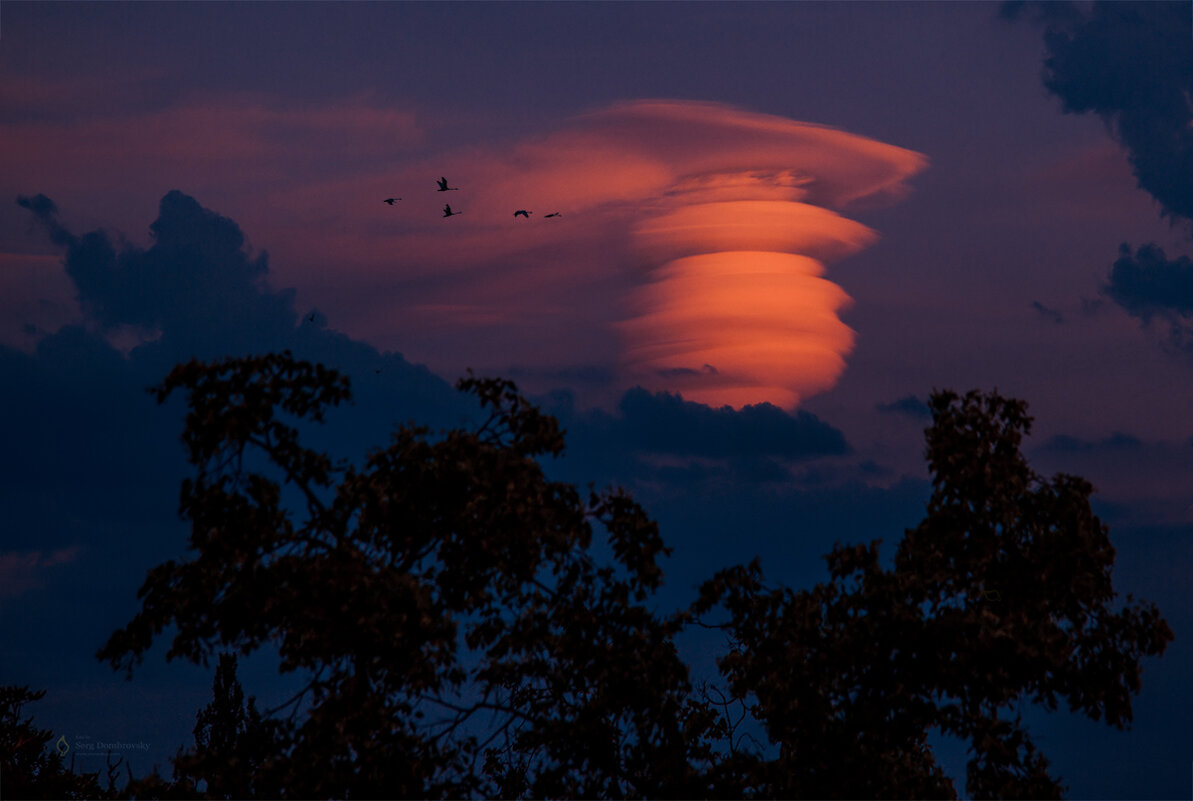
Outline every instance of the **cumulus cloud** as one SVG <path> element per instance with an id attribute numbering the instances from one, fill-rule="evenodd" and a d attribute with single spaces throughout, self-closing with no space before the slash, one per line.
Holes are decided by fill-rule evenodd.
<path id="1" fill-rule="evenodd" d="M 384 353 L 328 327 L 320 312 L 297 312 L 293 290 L 272 288 L 267 253 L 252 253 L 238 223 L 206 208 L 181 191 L 171 191 L 161 199 L 158 216 L 149 227 L 153 244 L 146 249 L 101 229 L 77 234 L 61 221 L 55 203 L 43 195 L 19 198 L 19 204 L 30 210 L 65 256 L 63 264 L 77 294 L 85 324 L 65 327 L 41 339 L 33 355 L 0 348 L 7 373 L 24 375 L 31 393 L 9 398 L 10 404 L 38 394 L 73 393 L 83 378 L 90 375 L 96 398 L 117 397 L 122 405 L 141 406 L 141 402 L 124 402 L 129 393 L 143 395 L 142 388 L 161 380 L 173 365 L 193 358 L 212 359 L 290 349 L 299 357 L 326 363 L 355 376 L 369 376 L 356 386 L 359 403 L 386 405 L 399 417 L 406 412 L 430 413 L 435 424 L 457 421 L 458 395 L 447 382 L 395 353 Z M 138 334 L 124 355 L 113 344 L 130 330 Z M 66 416 L 90 420 L 89 407 L 83 406 Z M 48 374 L 59 374 L 62 380 L 45 383 Z M 101 420 L 95 420 L 95 431 L 109 429 Z"/>
<path id="2" fill-rule="evenodd" d="M 1170 260 L 1161 248 L 1153 244 L 1144 245 L 1135 252 L 1125 243 L 1120 246 L 1120 253 L 1112 268 L 1109 282 L 1102 290 L 1120 306 L 1146 323 L 1155 315 L 1177 318 L 1193 317 L 1193 262 L 1186 255 Z"/>
<path id="3" fill-rule="evenodd" d="M 1065 113 L 1097 113 L 1126 148 L 1138 185 L 1157 200 L 1163 214 L 1174 221 L 1193 219 L 1193 109 L 1193 46 L 1190 39 L 1190 19 L 1188 3 L 1168 2 L 1131 3 L 1097 2 L 1083 8 L 1068 3 L 1006 4 L 1002 13 L 1011 18 L 1030 13 L 1043 28 L 1047 50 L 1043 77 L 1046 88 L 1062 100 Z"/>
<path id="4" fill-rule="evenodd" d="M 1102 289 L 1102 293 L 1129 314 L 1139 319 L 1144 327 L 1151 327 L 1156 320 L 1164 324 L 1163 334 L 1165 345 L 1173 350 L 1186 351 L 1193 349 L 1193 332 L 1189 320 L 1193 315 L 1193 262 L 1185 255 L 1170 260 L 1161 248 L 1153 244 L 1143 245 L 1133 252 L 1131 247 L 1125 243 L 1120 246 L 1120 253 L 1111 270 L 1109 281 Z"/>
<path id="5" fill-rule="evenodd" d="M 1004 3 L 1001 14 L 1008 18 L 1027 16 L 1043 28 L 1046 51 L 1042 81 L 1050 92 L 1061 99 L 1065 113 L 1096 113 L 1125 148 L 1137 185 L 1155 199 L 1162 215 L 1173 222 L 1193 223 L 1193 43 L 1188 3 L 1162 2 L 1140 3 L 1098 2 L 1086 7 L 1065 3 Z M 1187 257 L 1168 260 L 1156 244 L 1141 245 L 1135 253 L 1124 243 L 1101 293 L 1147 327 L 1157 318 L 1166 322 L 1165 346 L 1178 352 L 1191 349 L 1187 318 L 1193 310 L 1193 270 Z M 1084 303 L 1085 311 L 1097 311 L 1093 304 Z"/>
<path id="6" fill-rule="evenodd" d="M 161 199 L 158 219 L 149 226 L 155 244 L 147 250 L 128 244 L 118 249 L 102 229 L 76 237 L 60 223 L 55 205 L 43 195 L 19 198 L 17 203 L 31 210 L 49 233 L 52 241 L 67 250 L 66 270 L 75 285 L 79 302 L 87 316 L 108 331 L 126 325 L 164 335 L 171 343 L 199 345 L 197 336 L 201 331 L 206 344 L 230 344 L 229 339 L 249 326 L 267 342 L 275 343 L 296 325 L 297 315 L 293 307 L 293 291 L 270 292 L 264 283 L 269 270 L 267 254 L 249 255 L 243 234 L 235 222 L 200 206 L 196 199 L 174 190 Z"/>

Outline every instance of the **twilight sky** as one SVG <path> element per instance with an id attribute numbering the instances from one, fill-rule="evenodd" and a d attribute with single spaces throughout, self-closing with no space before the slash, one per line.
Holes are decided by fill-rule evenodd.
<path id="1" fill-rule="evenodd" d="M 210 673 L 152 654 L 130 684 L 91 657 L 108 634 L 131 618 L 146 569 L 184 554 L 185 527 L 174 514 L 183 461 L 180 405 L 157 407 L 143 391 L 179 361 L 285 349 L 350 373 L 357 402 L 315 433 L 328 448 L 356 459 L 403 420 L 451 426 L 471 411 L 449 385 L 467 369 L 512 378 L 566 423 L 570 453 L 550 469 L 568 480 L 624 483 L 657 519 L 676 554 L 667 565 L 669 603 L 688 603 L 693 582 L 761 554 L 769 577 L 802 587 L 827 578 L 820 558 L 834 543 L 884 538 L 884 556 L 921 517 L 929 489 L 923 457 L 924 399 L 933 388 L 992 389 L 1027 400 L 1036 423 L 1026 451 L 1038 471 L 1088 477 L 1117 551 L 1115 589 L 1155 602 L 1177 635 L 1162 659 L 1147 661 L 1131 732 L 1061 713 L 1026 715 L 1073 798 L 1179 798 L 1191 792 L 1193 629 L 1187 578 L 1193 553 L 1193 11 L 1190 3 L 1005 5 L 980 3 L 414 4 L 382 3 L 4 3 L 0 13 L 0 290 L 0 499 L 0 641 L 21 644 L 0 662 L 0 680 L 50 691 L 30 713 L 65 736 L 150 743 L 135 770 L 164 761 L 189 738 L 195 710 L 209 699 Z M 267 702 L 286 697 L 266 657 L 249 664 L 245 688 Z M 962 789 L 964 749 L 937 737 L 937 752 Z M 440 175 L 459 191 L 436 192 Z"/>

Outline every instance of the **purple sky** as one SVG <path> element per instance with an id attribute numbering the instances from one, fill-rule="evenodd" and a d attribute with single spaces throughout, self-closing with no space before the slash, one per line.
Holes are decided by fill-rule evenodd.
<path id="1" fill-rule="evenodd" d="M 1028 401 L 1036 424 L 1027 450 L 1037 470 L 1088 477 L 1118 553 L 1116 589 L 1157 603 L 1177 634 L 1165 657 L 1147 663 L 1130 733 L 1060 714 L 1030 718 L 1054 767 L 1078 798 L 1185 797 L 1193 751 L 1187 574 L 1193 562 L 1193 353 L 1184 322 L 1193 311 L 1191 247 L 1193 8 L 1151 3 L 1134 12 L 1078 4 L 1078 28 L 1064 28 L 1064 4 L 1006 19 L 989 3 L 346 4 L 5 3 L 0 12 L 0 199 L 45 194 L 56 206 L 57 241 L 32 212 L 12 204 L 0 218 L 0 373 L 6 386 L 3 503 L 16 512 L 0 526 L 0 620 L 4 641 L 26 643 L 0 670 L 0 680 L 49 689 L 37 720 L 65 733 L 150 740 L 160 763 L 189 737 L 190 716 L 209 694 L 208 674 L 155 656 L 129 686 L 90 657 L 105 635 L 130 617 L 145 569 L 181 553 L 186 532 L 173 514 L 181 463 L 179 409 L 153 407 L 139 392 L 177 361 L 286 347 L 350 371 L 388 365 L 381 379 L 362 381 L 344 447 L 379 443 L 398 414 L 451 425 L 450 384 L 467 368 L 513 378 L 563 416 L 573 434 L 564 475 L 625 483 L 658 518 L 677 553 L 671 587 L 679 604 L 689 584 L 725 564 L 768 553 L 777 578 L 799 585 L 824 579 L 820 555 L 836 540 L 893 542 L 920 518 L 927 491 L 919 400 L 934 388 L 993 389 Z M 852 300 L 831 309 L 852 332 L 841 369 L 824 381 L 762 360 L 759 402 L 814 388 L 778 417 L 670 409 L 631 387 L 682 391 L 716 375 L 658 372 L 621 324 L 665 307 L 656 283 L 684 246 L 656 231 L 693 185 L 704 204 L 750 199 L 841 216 L 817 232 L 871 230 L 865 244 L 822 257 L 823 279 Z M 152 260 L 152 244 L 213 224 L 200 207 L 234 222 L 247 241 L 220 252 L 198 284 Z M 118 267 L 81 252 L 65 262 L 68 242 L 107 229 Z M 844 140 L 880 142 L 896 181 L 879 191 L 874 167 Z M 659 123 L 652 108 L 712 110 L 705 122 Z M 1068 49 L 1047 48 L 1044 27 L 1076 32 Z M 773 143 L 742 131 L 759 121 L 787 132 Z M 270 666 L 260 663 L 249 691 L 269 697 Z M 813 126 L 828 126 L 818 150 L 793 143 Z M 808 244 L 756 247 L 806 255 Z M 664 320 L 646 345 L 679 329 Z M 435 193 L 440 174 L 461 191 Z M 65 616 L 70 634 L 47 635 Z M 443 220 L 443 201 L 464 214 Z"/>

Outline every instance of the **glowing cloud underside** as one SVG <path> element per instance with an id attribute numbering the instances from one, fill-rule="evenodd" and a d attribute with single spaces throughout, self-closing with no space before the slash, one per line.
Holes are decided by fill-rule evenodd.
<path id="1" fill-rule="evenodd" d="M 825 264 L 858 251 L 876 241 L 875 232 L 826 208 L 878 196 L 898 197 L 904 179 L 923 168 L 927 161 L 918 154 L 835 130 L 709 104 L 645 102 L 623 106 L 598 116 L 621 134 L 634 131 L 638 142 L 668 143 L 656 156 L 674 176 L 633 229 L 633 242 L 645 266 L 645 282 L 628 298 L 629 316 L 619 326 L 625 339 L 623 366 L 629 377 L 648 389 L 678 391 L 689 399 L 715 406 L 769 402 L 789 410 L 809 396 L 830 389 L 844 371 L 855 333 L 836 316 L 852 302 L 842 289 L 824 278 Z"/>

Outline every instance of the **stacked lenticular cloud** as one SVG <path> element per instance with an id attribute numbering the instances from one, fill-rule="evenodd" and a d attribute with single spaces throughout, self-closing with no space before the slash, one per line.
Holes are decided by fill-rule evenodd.
<path id="1" fill-rule="evenodd" d="M 342 197 L 344 235 L 325 256 L 349 252 L 376 284 L 356 303 L 371 310 L 372 322 L 359 324 L 443 375 L 458 375 L 466 366 L 503 375 L 511 363 L 518 365 L 520 385 L 538 393 L 557 388 L 549 376 L 567 374 L 582 364 L 607 377 L 586 384 L 587 399 L 601 393 L 610 404 L 635 384 L 716 406 L 769 402 L 787 410 L 836 384 L 854 344 L 854 332 L 837 317 L 851 299 L 826 277 L 825 266 L 875 243 L 876 233 L 838 213 L 861 199 L 870 206 L 902 196 L 908 179 L 927 165 L 921 154 L 834 129 L 712 103 L 641 99 L 593 111 L 521 140 L 433 154 L 380 172 L 364 192 L 356 183 L 344 184 L 356 196 L 376 198 L 409 186 L 434 194 L 434 181 L 446 173 L 457 187 L 464 218 L 444 226 L 436 197 L 424 209 L 407 202 L 400 215 L 384 215 L 384 226 L 360 231 L 351 195 Z M 528 221 L 511 217 L 516 208 L 531 211 Z M 387 286 L 400 298 L 386 298 L 374 288 Z M 298 214 L 316 200 L 307 197 L 294 211 Z M 322 194 L 335 199 L 335 188 L 317 187 Z"/>
<path id="2" fill-rule="evenodd" d="M 704 103 L 638 102 L 593 115 L 589 120 L 621 137 L 633 134 L 632 151 L 647 150 L 675 176 L 662 193 L 644 205 L 631 235 L 644 270 L 643 283 L 627 297 L 627 317 L 618 325 L 624 338 L 623 367 L 629 377 L 648 389 L 678 391 L 688 399 L 715 406 L 769 402 L 788 409 L 835 384 L 853 347 L 854 333 L 836 315 L 852 301 L 842 289 L 824 278 L 825 264 L 865 248 L 878 238 L 873 231 L 830 210 L 864 198 L 899 195 L 904 180 L 927 164 L 922 155 L 829 128 Z"/>

